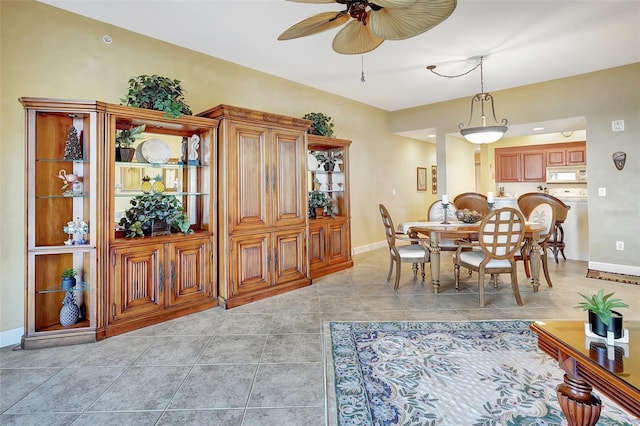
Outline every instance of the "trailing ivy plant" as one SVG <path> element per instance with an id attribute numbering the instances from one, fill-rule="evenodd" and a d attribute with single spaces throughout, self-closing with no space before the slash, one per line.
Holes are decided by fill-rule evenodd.
<path id="1" fill-rule="evenodd" d="M 166 116 L 173 118 L 178 118 L 182 115 L 192 115 L 192 111 L 186 103 L 184 99 L 184 91 L 179 80 L 172 79 L 156 75 L 141 75 L 128 81 L 129 85 L 127 96 L 121 99 L 122 103 L 129 106 L 155 110 L 160 111 L 164 111 Z"/>
<path id="2" fill-rule="evenodd" d="M 130 201 L 131 207 L 125 211 L 125 216 L 121 218 L 119 224 L 124 227 L 126 237 L 130 238 L 137 237 L 143 237 L 151 234 L 154 221 L 164 221 L 170 226 L 186 234 L 190 233 L 188 229 L 185 225 L 185 217 L 188 222 L 181 202 L 173 195 L 168 195 L 161 193 L 151 193 L 134 196 Z"/>
<path id="3" fill-rule="evenodd" d="M 335 137 L 333 130 L 334 125 L 331 117 L 326 115 L 322 113 L 311 112 L 304 115 L 302 118 L 307 120 L 311 120 L 312 123 L 308 133 L 315 134 L 325 136 L 331 138 Z"/>

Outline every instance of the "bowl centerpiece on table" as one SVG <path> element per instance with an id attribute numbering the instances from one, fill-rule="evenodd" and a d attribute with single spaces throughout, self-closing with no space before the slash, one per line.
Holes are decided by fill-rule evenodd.
<path id="1" fill-rule="evenodd" d="M 457 219 L 465 223 L 475 223 L 479 222 L 482 218 L 482 214 L 474 210 L 470 210 L 465 208 L 466 209 L 457 210 L 456 215 Z"/>

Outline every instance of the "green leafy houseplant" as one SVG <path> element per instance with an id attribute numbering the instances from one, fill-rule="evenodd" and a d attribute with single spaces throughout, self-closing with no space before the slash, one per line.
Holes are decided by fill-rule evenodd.
<path id="1" fill-rule="evenodd" d="M 331 138 L 335 137 L 333 130 L 334 125 L 331 117 L 326 115 L 322 113 L 311 112 L 304 115 L 302 119 L 311 120 L 312 123 L 308 133 L 315 134 L 325 136 Z"/>
<path id="2" fill-rule="evenodd" d="M 314 151 L 312 152 L 315 157 L 322 166 L 326 165 L 325 170 L 332 171 L 334 167 L 336 162 L 342 157 L 342 151 L 337 149 L 322 151 Z"/>
<path id="3" fill-rule="evenodd" d="M 64 269 L 61 275 L 61 286 L 63 290 L 69 290 L 76 285 L 76 278 L 75 278 L 78 274 L 76 270 L 72 268 Z"/>
<path id="4" fill-rule="evenodd" d="M 188 227 L 188 218 L 180 201 L 173 195 L 168 195 L 161 193 L 150 193 L 135 196 L 130 200 L 131 207 L 125 211 L 125 216 L 121 218 L 119 224 L 124 227 L 126 237 L 130 238 L 137 237 L 143 237 L 152 233 L 154 222 L 164 222 L 171 227 L 176 229 L 184 233 L 190 233 Z"/>
<path id="5" fill-rule="evenodd" d="M 317 190 L 309 192 L 308 203 L 309 211 L 314 212 L 316 208 L 323 208 L 325 212 L 333 217 L 335 213 L 334 214 L 333 207 L 333 203 L 330 197 L 324 192 Z"/>
<path id="6" fill-rule="evenodd" d="M 134 127 L 132 127 L 129 129 L 124 129 L 117 132 L 116 137 L 116 148 L 130 148 L 133 143 L 138 139 L 143 137 L 142 133 L 147 129 L 145 124 Z"/>
<path id="7" fill-rule="evenodd" d="M 172 79 L 156 75 L 142 75 L 128 80 L 129 86 L 127 96 L 121 99 L 122 104 L 130 106 L 160 111 L 164 111 L 167 116 L 173 118 L 178 118 L 182 115 L 193 115 L 190 107 L 185 103 L 184 96 L 184 91 L 179 80 Z"/>
<path id="8" fill-rule="evenodd" d="M 77 276 L 77 272 L 75 269 L 71 268 L 66 268 L 68 269 L 64 269 L 61 275 L 61 278 L 74 278 Z"/>
<path id="9" fill-rule="evenodd" d="M 580 293 L 580 295 L 586 300 L 578 304 L 575 308 L 585 311 L 590 311 L 596 314 L 605 325 L 608 325 L 612 316 L 612 310 L 615 308 L 624 308 L 629 306 L 618 299 L 611 298 L 615 293 L 606 294 L 605 296 L 603 288 L 598 293 L 593 295 L 590 297 Z"/>

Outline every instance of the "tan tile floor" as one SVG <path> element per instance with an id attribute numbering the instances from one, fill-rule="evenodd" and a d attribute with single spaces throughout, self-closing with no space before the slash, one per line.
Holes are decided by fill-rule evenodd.
<path id="1" fill-rule="evenodd" d="M 572 308 L 580 301 L 579 292 L 592 293 L 602 288 L 627 301 L 632 307 L 623 311 L 626 320 L 640 320 L 640 286 L 585 278 L 587 262 L 569 261 L 550 264 L 553 289 L 543 282 L 538 293 L 534 294 L 521 270 L 520 285 L 524 306 L 517 307 L 507 276 L 501 276 L 497 292 L 489 283 L 486 287 L 486 308 L 479 308 L 475 275 L 465 279 L 460 292 L 455 293 L 450 254 L 443 254 L 442 292 L 435 296 L 430 283 L 413 279 L 409 264 L 404 264 L 401 284 L 397 294 L 386 281 L 388 258 L 385 248 L 356 256 L 354 268 L 315 280 L 312 286 L 227 311 L 217 308 L 177 319 L 91 344 L 27 351 L 6 347 L 0 350 L 0 425 L 108 425 L 324 425 L 335 413 L 326 413 L 323 338 L 323 322 L 328 321 L 395 320 L 445 321 L 499 319 L 583 319 L 585 314 Z"/>

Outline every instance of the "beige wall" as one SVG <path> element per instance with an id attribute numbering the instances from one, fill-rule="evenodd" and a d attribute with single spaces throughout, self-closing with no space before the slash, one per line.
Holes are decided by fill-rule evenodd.
<path id="1" fill-rule="evenodd" d="M 377 205 L 381 202 L 387 205 L 395 220 L 425 217 L 427 206 L 437 198 L 430 191 L 416 192 L 416 167 L 429 167 L 437 162 L 440 194 L 447 190 L 447 180 L 456 192 L 463 192 L 458 175 L 473 169 L 473 150 L 446 133 L 456 133 L 458 117 L 464 117 L 468 108 L 468 98 L 390 113 L 346 99 L 97 22 L 36 2 L 2 0 L 0 4 L 0 197 L 6 205 L 0 211 L 0 346 L 4 343 L 2 334 L 9 335 L 23 327 L 25 230 L 24 115 L 17 99 L 22 96 L 93 99 L 116 103 L 126 94 L 128 78 L 142 74 L 157 74 L 181 80 L 191 107 L 196 112 L 223 103 L 299 117 L 307 112 L 320 111 L 333 117 L 337 137 L 351 139 L 352 237 L 354 248 L 363 250 L 384 240 Z M 638 149 L 640 137 L 640 63 L 630 66 L 494 93 L 500 110 L 513 124 L 583 115 L 587 116 L 588 154 L 590 167 L 589 206 L 590 222 L 600 224 L 590 229 L 591 259 L 604 264 L 640 267 L 639 197 L 636 188 L 640 173 Z M 391 133 L 428 127 L 437 129 L 437 146 L 396 136 Z M 611 160 L 612 151 L 624 150 L 630 155 L 624 172 L 616 171 Z M 625 119 L 628 131 L 614 134 L 609 130 L 612 119 Z M 597 186 L 607 186 L 607 199 L 597 199 Z M 614 240 L 624 240 L 626 251 L 613 251 Z M 111 46 L 101 42 L 104 33 L 114 38 Z M 636 223 L 633 228 L 621 227 L 620 223 Z"/>
<path id="2" fill-rule="evenodd" d="M 157 74 L 181 80 L 190 106 L 195 113 L 223 103 L 298 117 L 307 112 L 322 111 L 333 118 L 337 137 L 352 140 L 351 157 L 352 208 L 353 214 L 352 238 L 355 248 L 384 240 L 377 204 L 385 202 L 397 217 L 420 217 L 434 195 L 416 191 L 416 167 L 435 164 L 435 145 L 391 135 L 388 115 L 385 111 L 168 44 L 85 18 L 37 2 L 1 0 L 0 5 L 1 26 L 0 89 L 0 173 L 2 177 L 0 196 L 7 204 L 0 211 L 0 227 L 2 238 L 0 246 L 0 347 L 3 342 L 1 333 L 23 327 L 25 230 L 24 131 L 24 113 L 17 99 L 23 96 L 100 100 L 117 104 L 126 93 L 128 78 L 142 74 Z M 110 46 L 102 42 L 103 34 L 109 34 L 114 41 Z"/>

